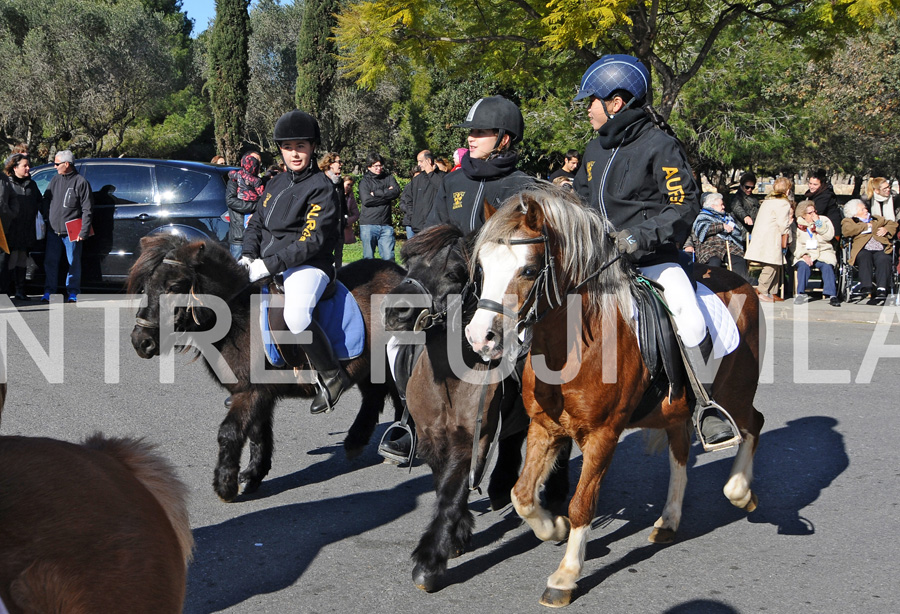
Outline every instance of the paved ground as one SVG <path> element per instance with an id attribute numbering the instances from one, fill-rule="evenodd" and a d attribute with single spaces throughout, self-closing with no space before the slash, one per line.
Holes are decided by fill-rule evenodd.
<path id="1" fill-rule="evenodd" d="M 78 439 L 97 429 L 113 435 L 138 434 L 157 442 L 192 490 L 191 518 L 197 544 L 184 610 L 190 614 L 272 612 L 389 614 L 481 612 L 544 612 L 537 602 L 545 581 L 561 559 L 564 547 L 536 540 L 510 509 L 490 513 L 485 496 L 472 494 L 477 523 L 473 550 L 452 562 L 445 589 L 425 595 L 411 585 L 409 556 L 430 516 L 434 499 L 427 467 L 417 465 L 411 472 L 384 465 L 371 447 L 356 461 L 346 461 L 339 446 L 359 400 L 354 391 L 333 415 L 309 416 L 306 403 L 283 402 L 276 415 L 276 455 L 272 473 L 257 494 L 227 505 L 216 498 L 210 488 L 224 394 L 201 365 L 177 355 L 173 383 L 160 383 L 160 360 L 139 360 L 128 342 L 134 312 L 125 310 L 117 323 L 85 298 L 80 304 L 62 306 L 62 321 L 52 338 L 65 340 L 61 348 L 48 342 L 53 322 L 45 305 L 32 304 L 17 311 L 0 304 L 0 348 L 7 360 L 10 391 L 0 433 Z M 897 400 L 900 339 L 893 310 L 849 305 L 836 309 L 815 301 L 807 307 L 808 321 L 790 304 L 773 305 L 769 322 L 771 383 L 761 385 L 756 403 L 767 419 L 757 458 L 755 484 L 761 507 L 749 516 L 732 507 L 721 494 L 734 452 L 694 455 L 679 541 L 670 547 L 651 546 L 646 538 L 664 500 L 668 475 L 665 457 L 644 455 L 641 433 L 625 433 L 602 489 L 579 596 L 568 611 L 648 613 L 900 613 L 894 521 L 900 503 Z M 581 467 L 577 451 L 573 456 L 572 479 Z M 47 382 L 60 374 L 63 383 Z"/>

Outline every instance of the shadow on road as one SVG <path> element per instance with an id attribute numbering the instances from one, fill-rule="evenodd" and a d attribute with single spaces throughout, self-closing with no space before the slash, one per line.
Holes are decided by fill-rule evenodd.
<path id="1" fill-rule="evenodd" d="M 312 502 L 288 505 L 246 514 L 219 524 L 195 529 L 196 557 L 189 569 L 185 613 L 204 614 L 221 611 L 239 604 L 256 595 L 276 592 L 294 584 L 324 547 L 393 522 L 416 507 L 416 498 L 431 488 L 431 476 L 422 476 L 385 490 L 370 491 Z"/>

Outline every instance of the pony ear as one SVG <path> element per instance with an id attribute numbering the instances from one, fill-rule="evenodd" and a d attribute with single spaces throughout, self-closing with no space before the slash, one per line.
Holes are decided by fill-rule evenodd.
<path id="1" fill-rule="evenodd" d="M 544 221 L 544 214 L 542 205 L 536 200 L 528 195 L 523 195 L 521 199 L 525 214 L 524 221 L 526 227 L 539 233 L 543 231 Z"/>
<path id="2" fill-rule="evenodd" d="M 204 252 L 206 247 L 206 242 L 198 240 L 188 244 L 184 247 L 183 254 L 183 260 L 185 264 L 195 267 L 200 264 L 204 256 Z"/>
<path id="3" fill-rule="evenodd" d="M 169 235 L 161 234 L 156 234 L 154 235 L 148 235 L 141 238 L 140 243 L 141 251 L 146 252 L 150 251 L 167 243 L 170 239 Z"/>
<path id="4" fill-rule="evenodd" d="M 484 204 L 485 222 L 496 213 L 497 209 L 490 204 L 486 198 Z"/>

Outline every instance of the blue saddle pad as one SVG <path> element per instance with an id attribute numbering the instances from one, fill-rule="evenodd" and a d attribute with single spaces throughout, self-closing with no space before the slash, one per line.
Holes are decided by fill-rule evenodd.
<path id="1" fill-rule="evenodd" d="M 332 344 L 335 354 L 339 360 L 350 360 L 363 354 L 365 343 L 365 323 L 360 309 L 351 292 L 340 281 L 335 281 L 336 290 L 332 297 L 321 301 L 316 306 L 313 317 L 327 335 Z M 263 285 L 260 320 L 261 331 L 267 358 L 273 366 L 280 367 L 286 364 L 271 336 L 268 326 L 268 315 L 269 293 L 267 287 Z"/>

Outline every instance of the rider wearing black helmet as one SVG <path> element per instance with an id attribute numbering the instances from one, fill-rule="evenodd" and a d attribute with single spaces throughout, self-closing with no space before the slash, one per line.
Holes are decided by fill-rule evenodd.
<path id="1" fill-rule="evenodd" d="M 691 282 L 678 263 L 678 247 L 686 240 L 699 210 L 699 191 L 683 149 L 669 127 L 645 102 L 651 79 L 649 73 L 638 59 L 627 55 L 606 55 L 593 64 L 583 76 L 576 100 L 590 97 L 589 120 L 598 134 L 587 146 L 574 185 L 582 199 L 609 219 L 618 231 L 612 234 L 617 247 L 645 276 L 661 284 L 685 348 L 687 367 L 697 373 L 712 346 Z M 710 446 L 739 442 L 731 427 L 719 417 L 713 407 L 697 402 L 701 439 Z"/>
<path id="2" fill-rule="evenodd" d="M 251 281 L 278 274 L 284 275 L 284 320 L 291 332 L 298 336 L 297 342 L 317 372 L 319 391 L 310 408 L 312 414 L 332 411 L 341 395 L 352 384 L 335 355 L 328 337 L 312 318 L 313 310 L 329 283 L 335 278 L 334 253 L 340 233 L 341 206 L 331 181 L 315 164 L 315 150 L 320 140 L 319 125 L 313 116 L 298 110 L 293 110 L 281 116 L 274 126 L 274 137 L 287 169 L 269 181 L 244 236 L 242 264 L 248 267 Z"/>
<path id="3" fill-rule="evenodd" d="M 501 96 L 490 96 L 479 100 L 471 107 L 464 121 L 456 126 L 469 129 L 468 152 L 462 157 L 460 172 L 452 172 L 446 176 L 434 199 L 432 209 L 427 218 L 426 227 L 446 223 L 454 224 L 467 234 L 480 228 L 485 222 L 484 205 L 486 201 L 496 208 L 510 196 L 533 181 L 530 177 L 515 168 L 518 160 L 518 154 L 510 148 L 522 139 L 524 131 L 524 120 L 518 106 Z"/>

